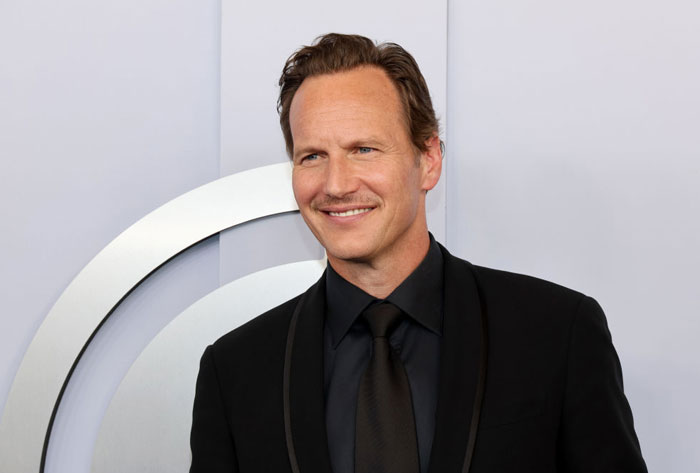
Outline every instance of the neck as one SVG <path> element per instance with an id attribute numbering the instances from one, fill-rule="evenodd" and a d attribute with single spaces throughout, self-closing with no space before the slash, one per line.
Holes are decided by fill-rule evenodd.
<path id="1" fill-rule="evenodd" d="M 398 248 L 393 248 L 389 254 L 381 255 L 366 261 L 360 261 L 342 260 L 328 255 L 328 261 L 336 272 L 346 280 L 376 298 L 383 299 L 393 292 L 418 266 L 426 256 L 431 242 L 426 228 L 424 235 L 417 239 L 403 244 L 397 243 Z"/>

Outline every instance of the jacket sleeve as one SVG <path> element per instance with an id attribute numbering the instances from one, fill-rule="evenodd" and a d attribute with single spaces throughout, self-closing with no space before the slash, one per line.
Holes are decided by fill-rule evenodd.
<path id="1" fill-rule="evenodd" d="M 565 396 L 560 429 L 558 455 L 559 470 L 568 473 L 594 472 L 599 473 L 646 473 L 647 469 L 641 454 L 639 443 L 634 430 L 632 414 L 623 390 L 622 372 L 618 356 L 613 346 L 605 316 L 600 306 L 593 298 L 583 296 L 571 328 Z"/>
<path id="2" fill-rule="evenodd" d="M 200 368 L 197 380 L 190 440 L 192 459 L 190 473 L 238 473 L 238 469 L 234 443 L 226 412 L 211 345 L 205 351 L 200 362 Z"/>

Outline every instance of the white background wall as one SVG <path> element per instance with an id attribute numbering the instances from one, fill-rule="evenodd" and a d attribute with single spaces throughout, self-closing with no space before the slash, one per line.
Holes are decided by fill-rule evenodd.
<path id="1" fill-rule="evenodd" d="M 448 245 L 459 254 L 479 264 L 536 275 L 579 290 L 596 298 L 604 308 L 623 369 L 626 390 L 650 472 L 700 472 L 700 406 L 700 352 L 697 341 L 700 331 L 700 133 L 700 4 L 690 1 L 620 1 L 491 0 L 485 1 L 450 2 L 448 54 Z"/>
<path id="2" fill-rule="evenodd" d="M 534 275 L 576 288 L 598 299 L 605 309 L 624 370 L 626 390 L 634 412 L 637 430 L 650 471 L 696 472 L 700 467 L 696 446 L 700 438 L 700 352 L 695 341 L 699 334 L 700 192 L 700 29 L 696 28 L 700 9 L 696 1 L 616 1 L 492 0 L 406 3 L 398 16 L 380 8 L 352 9 L 357 31 L 401 43 L 416 54 L 434 90 L 445 90 L 443 120 L 446 130 L 446 243 L 451 250 L 475 263 Z M 243 39 L 220 29 L 221 5 L 216 1 L 37 2 L 0 2 L 0 253 L 0 408 L 27 346 L 49 308 L 77 272 L 116 235 L 151 210 L 194 187 L 230 172 L 283 160 L 278 132 L 262 124 L 249 130 L 270 130 L 242 144 L 241 159 L 227 152 L 231 134 L 220 135 L 221 37 L 260 43 L 260 49 L 283 55 L 331 28 L 353 29 L 339 21 L 350 11 L 341 3 L 265 3 L 222 6 L 246 28 Z M 165 294 L 180 293 L 178 282 L 193 280 L 191 297 L 238 274 L 231 257 L 210 257 L 216 243 L 201 249 L 206 258 L 189 258 L 184 275 L 168 270 L 160 277 L 172 281 Z M 297 228 L 292 220 L 256 223 L 237 234 L 223 235 L 221 253 L 280 229 Z M 274 116 L 274 84 L 282 64 L 276 59 L 269 77 L 251 76 L 271 85 L 259 104 Z M 299 238 L 285 248 L 301 256 L 315 253 L 313 248 L 299 249 Z M 443 19 L 429 28 L 412 28 L 426 17 Z M 262 267 L 253 253 L 242 263 L 252 270 Z M 273 143 L 272 152 L 258 153 L 260 139 Z M 90 459 L 76 459 L 73 471 L 85 471 Z M 435 44 L 434 56 L 415 49 Z M 240 77 L 249 80 L 251 71 L 241 68 Z M 113 389 L 103 392 L 105 406 Z M 135 355 L 122 354 L 122 364 Z"/>

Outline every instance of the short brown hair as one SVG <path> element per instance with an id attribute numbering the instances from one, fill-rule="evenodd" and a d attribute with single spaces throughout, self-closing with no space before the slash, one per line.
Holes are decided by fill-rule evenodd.
<path id="1" fill-rule="evenodd" d="M 289 119 L 290 108 L 293 97 L 305 78 L 313 76 L 345 71 L 362 66 L 376 66 L 385 71 L 396 87 L 402 102 L 407 126 L 414 146 L 421 151 L 427 151 L 426 141 L 439 131 L 439 125 L 432 104 L 428 88 L 415 60 L 405 49 L 394 43 L 375 44 L 372 40 L 362 36 L 330 33 L 317 37 L 310 46 L 304 46 L 291 55 L 286 62 L 279 80 L 280 91 L 277 106 L 288 155 L 293 156 L 293 139 Z"/>

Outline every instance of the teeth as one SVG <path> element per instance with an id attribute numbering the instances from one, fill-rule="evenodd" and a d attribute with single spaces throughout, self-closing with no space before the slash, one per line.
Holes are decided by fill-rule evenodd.
<path id="1" fill-rule="evenodd" d="M 354 215 L 367 212 L 371 210 L 371 208 L 365 208 L 361 209 L 356 209 L 350 210 L 343 212 L 330 212 L 328 213 L 332 216 L 338 216 L 342 217 Z"/>

